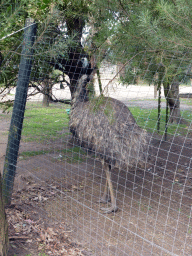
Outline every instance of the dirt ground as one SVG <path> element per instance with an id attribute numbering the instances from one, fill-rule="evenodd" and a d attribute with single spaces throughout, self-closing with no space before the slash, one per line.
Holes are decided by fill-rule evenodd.
<path id="1" fill-rule="evenodd" d="M 68 149 L 74 146 L 69 135 L 62 139 L 42 144 L 33 142 L 21 143 L 20 152 L 50 149 L 50 153 L 28 157 L 19 156 L 14 190 L 11 207 L 6 210 L 9 219 L 10 241 L 10 249 L 9 256 L 16 255 L 24 256 L 28 254 L 36 256 L 43 252 L 47 255 L 78 255 L 97 256 L 104 255 L 133 256 L 166 255 L 192 255 L 192 169 L 191 165 L 192 155 L 192 133 L 190 126 L 187 137 L 169 137 L 167 142 L 163 141 L 161 137 L 154 134 L 149 148 L 149 156 L 145 170 L 133 165 L 127 172 L 115 169 L 112 173 L 112 180 L 116 192 L 117 204 L 119 209 L 116 213 L 108 214 L 103 214 L 100 208 L 102 204 L 98 202 L 104 189 L 105 175 L 97 158 L 87 152 L 81 156 L 82 160 L 77 162 L 64 158 L 63 149 Z M 10 116 L 1 116 L 0 125 L 1 146 L 0 151 L 0 166 L 2 171 L 7 140 Z"/>

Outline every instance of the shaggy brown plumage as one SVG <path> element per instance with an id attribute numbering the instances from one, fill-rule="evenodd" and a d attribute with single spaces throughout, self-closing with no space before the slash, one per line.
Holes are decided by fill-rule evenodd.
<path id="1" fill-rule="evenodd" d="M 70 130 L 79 142 L 81 146 L 92 151 L 94 151 L 101 160 L 106 173 L 107 179 L 104 194 L 101 200 L 103 202 L 107 202 L 107 184 L 108 182 L 111 199 L 111 208 L 103 208 L 106 213 L 117 210 L 116 201 L 113 190 L 110 175 L 110 170 L 113 166 L 127 170 L 130 165 L 134 165 L 138 163 L 138 161 L 145 159 L 147 140 L 147 132 L 138 126 L 133 116 L 126 105 L 116 99 L 100 96 L 99 98 L 88 101 L 86 90 L 86 86 L 88 82 L 89 78 L 87 75 L 83 75 L 77 83 L 77 89 L 73 99 L 69 125 Z"/>

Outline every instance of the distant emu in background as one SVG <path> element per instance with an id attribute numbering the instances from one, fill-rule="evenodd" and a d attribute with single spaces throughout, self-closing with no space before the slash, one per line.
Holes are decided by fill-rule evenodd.
<path id="1" fill-rule="evenodd" d="M 117 211 L 116 199 L 113 190 L 110 172 L 114 167 L 127 170 L 132 165 L 136 165 L 141 160 L 145 163 L 145 156 L 147 152 L 147 132 L 138 126 L 133 116 L 126 105 L 115 99 L 107 97 L 101 96 L 97 98 L 89 100 L 87 86 L 90 80 L 90 75 L 83 74 L 77 82 L 77 87 L 72 100 L 72 106 L 69 125 L 70 130 L 73 135 L 79 142 L 81 146 L 94 152 L 100 159 L 106 174 L 106 183 L 103 195 L 100 202 L 104 203 L 108 201 L 108 186 L 111 199 L 111 207 L 107 208 L 101 208 L 106 213 L 114 212 Z"/>

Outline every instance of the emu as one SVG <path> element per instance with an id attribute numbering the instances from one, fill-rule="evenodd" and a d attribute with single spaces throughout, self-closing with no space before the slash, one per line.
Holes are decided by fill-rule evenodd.
<path id="1" fill-rule="evenodd" d="M 108 208 L 100 208 L 106 213 L 116 212 L 118 208 L 116 202 L 111 179 L 111 172 L 114 167 L 127 170 L 132 165 L 136 165 L 140 161 L 145 162 L 147 143 L 147 132 L 138 126 L 133 116 L 126 105 L 120 101 L 109 97 L 100 96 L 96 99 L 89 100 L 87 86 L 91 78 L 88 74 L 83 74 L 77 82 L 77 87 L 72 100 L 72 105 L 69 124 L 70 131 L 82 147 L 95 152 L 101 161 L 102 166 L 106 173 L 106 182 L 103 196 L 99 201 L 105 203 L 109 202 L 108 193 L 108 187 L 110 192 L 111 206 Z"/>

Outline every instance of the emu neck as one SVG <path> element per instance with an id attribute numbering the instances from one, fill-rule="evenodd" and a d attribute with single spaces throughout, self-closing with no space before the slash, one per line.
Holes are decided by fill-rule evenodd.
<path id="1" fill-rule="evenodd" d="M 89 100 L 88 95 L 88 91 L 86 87 L 87 83 L 87 76 L 86 75 L 82 76 L 78 81 L 77 84 L 77 88 L 73 96 L 72 101 L 72 106 L 73 106 L 80 102 L 87 102 Z"/>

